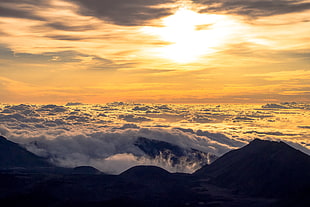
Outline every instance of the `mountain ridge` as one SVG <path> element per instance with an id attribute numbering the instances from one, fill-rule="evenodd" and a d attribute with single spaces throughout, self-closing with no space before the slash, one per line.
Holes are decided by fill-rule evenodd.
<path id="1" fill-rule="evenodd" d="M 159 158 L 164 160 L 167 162 L 171 163 L 172 167 L 187 165 L 201 167 L 212 162 L 217 159 L 217 156 L 213 154 L 207 152 L 203 152 L 199 150 L 191 148 L 184 148 L 174 144 L 168 142 L 151 139 L 143 137 L 138 137 L 134 144 L 137 147 L 147 155 L 150 159 L 154 159 Z"/>
<path id="2" fill-rule="evenodd" d="M 283 142 L 276 142 L 261 140 L 254 140 L 247 145 L 239 149 L 230 151 L 209 165 L 204 166 L 193 174 L 171 173 L 159 167 L 153 166 L 135 166 L 118 175 L 109 175 L 102 173 L 93 167 L 83 166 L 71 169 L 50 171 L 38 170 L 31 171 L 31 166 L 27 165 L 28 171 L 8 171 L 4 168 L 0 168 L 0 205 L 9 206 L 24 206 L 39 207 L 43 206 L 58 207 L 72 206 L 77 207 L 87 206 L 94 207 L 100 206 L 111 207 L 131 206 L 170 207 L 183 207 L 187 206 L 194 207 L 200 206 L 204 207 L 213 206 L 230 207 L 234 206 L 243 207 L 264 207 L 268 206 L 279 207 L 306 207 L 309 203 L 310 181 L 308 173 L 310 168 L 309 156 L 289 146 Z M 10 148 L 9 153 L 25 155 L 25 159 L 41 159 L 40 157 L 25 152 L 26 150 L 17 144 L 0 136 L 0 149 Z M 22 166 L 16 160 L 8 159 L 10 167 Z M 5 160 L 7 156 L 3 157 L 5 150 L 0 155 L 0 161 Z"/>

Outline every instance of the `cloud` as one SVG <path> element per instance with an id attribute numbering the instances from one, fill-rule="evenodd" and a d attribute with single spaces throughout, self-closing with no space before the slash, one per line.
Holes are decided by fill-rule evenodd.
<path id="1" fill-rule="evenodd" d="M 8 48 L 20 57 L 18 59 L 8 53 L 5 57 L 24 64 L 31 63 L 44 63 L 46 67 L 50 67 L 52 63 L 63 62 L 61 63 L 79 62 L 82 58 L 85 63 L 85 67 L 96 70 L 124 68 L 130 68 L 135 61 L 131 61 L 128 59 L 136 59 L 141 49 L 136 45 L 141 43 L 145 44 L 145 35 L 140 32 L 140 28 L 132 27 L 126 27 L 107 22 L 99 18 L 91 16 L 85 16 L 77 12 L 80 6 L 76 5 L 77 1 L 65 1 L 61 0 L 49 1 L 29 1 L 25 0 L 17 1 L 6 1 L 0 0 L 0 7 L 5 7 L 4 10 L 11 13 L 10 17 L 1 17 L 5 12 L 0 12 L 1 23 L 0 28 L 1 41 L 0 44 L 5 44 Z M 73 51 L 77 54 L 69 60 L 65 58 L 69 52 L 73 53 Z M 61 67 L 62 69 L 66 68 L 75 67 L 74 64 L 67 64 Z M 8 63 L 13 69 L 16 63 L 5 62 L 1 66 Z M 108 59 L 117 59 L 119 63 L 116 64 Z M 97 1 L 99 8 L 103 1 Z M 125 2 L 119 2 L 121 8 Z M 88 5 L 89 1 L 86 1 L 82 4 Z M 25 12 L 30 15 L 21 15 Z M 156 5 L 153 1 L 150 5 Z M 38 17 L 39 21 L 33 18 Z M 13 28 L 12 25 L 19 25 Z M 157 7 L 153 9 L 157 12 Z M 119 47 L 114 47 L 116 43 Z M 44 73 L 43 69 L 40 74 Z M 6 51 L 0 51 L 1 53 Z"/>
<path id="2" fill-rule="evenodd" d="M 287 109 L 267 110 L 260 105 L 252 106 L 246 105 L 222 105 L 218 107 L 214 105 L 198 105 L 186 106 L 170 104 L 166 106 L 155 104 L 145 104 L 141 105 L 118 102 L 104 105 L 95 105 L 71 104 L 64 106 L 51 104 L 47 105 L 31 105 L 27 104 L 13 105 L 4 104 L 0 106 L 0 134 L 11 140 L 21 144 L 34 153 L 48 158 L 55 163 L 62 166 L 74 167 L 82 165 L 91 165 L 105 172 L 114 173 L 119 173 L 134 165 L 150 164 L 159 166 L 173 172 L 189 172 L 198 167 L 187 162 L 182 162 L 177 166 L 164 160 L 164 156 L 151 157 L 135 145 L 136 140 L 140 137 L 166 142 L 187 150 L 195 149 L 207 153 L 218 156 L 222 155 L 232 149 L 239 148 L 255 138 L 259 137 L 265 139 L 288 141 L 294 141 L 298 143 L 297 148 L 309 153 L 303 146 L 308 147 L 308 130 L 307 119 L 301 120 L 302 114 L 308 114 L 309 104 L 283 103 Z M 225 117 L 222 122 L 210 123 L 191 123 L 183 118 L 200 114 L 215 119 L 219 117 Z M 140 122 L 149 108 L 156 109 L 159 113 L 153 114 L 152 121 L 146 122 Z M 245 122 L 234 122 L 237 117 L 252 118 L 251 123 Z M 182 115 L 183 119 L 167 118 L 167 109 L 170 116 Z M 123 118 L 136 121 L 133 123 L 126 123 Z M 269 122 L 271 118 L 273 122 Z"/>
<path id="3" fill-rule="evenodd" d="M 51 63 L 55 63 L 60 62 L 64 63 L 69 62 L 80 62 L 82 61 L 81 58 L 87 56 L 77 52 L 73 51 L 62 51 L 60 52 L 48 52 L 40 54 L 21 53 L 17 53 L 15 54 L 15 58 L 17 61 L 30 62 L 34 62 Z"/>
<path id="4" fill-rule="evenodd" d="M 221 143 L 234 147 L 240 147 L 244 145 L 245 143 L 241 141 L 238 141 L 228 137 L 223 134 L 219 133 L 212 133 L 207 131 L 197 130 L 196 134 L 200 136 L 204 136 L 216 141 L 220 143 Z"/>
<path id="5" fill-rule="evenodd" d="M 10 60 L 15 62 L 30 63 L 42 63 L 69 62 L 79 62 L 81 61 L 80 57 L 88 57 L 88 55 L 86 55 L 73 51 L 50 52 L 40 53 L 42 54 L 22 53 L 16 53 L 7 47 L 3 45 L 0 45 L 0 58 Z M 58 56 L 58 59 L 54 58 Z"/>
<path id="6" fill-rule="evenodd" d="M 136 116 L 132 114 L 127 114 L 129 115 L 119 115 L 119 118 L 124 120 L 128 122 L 143 122 L 152 121 L 151 119 L 144 117 L 142 117 Z"/>
<path id="7" fill-rule="evenodd" d="M 18 104 L 20 105 L 14 105 L 11 106 L 9 105 L 4 108 L 14 111 L 14 110 L 21 111 L 28 110 L 32 108 L 30 105 L 24 104 Z"/>
<path id="8" fill-rule="evenodd" d="M 6 115 L 0 114 L 0 119 L 2 119 L 2 121 L 15 122 L 13 121 L 28 123 L 32 123 L 36 122 L 35 123 L 41 122 L 44 120 L 42 119 L 33 117 L 29 118 L 28 118 L 25 116 L 17 113 L 15 114 Z"/>
<path id="9" fill-rule="evenodd" d="M 10 131 L 9 129 L 4 126 L 0 124 L 0 135 L 5 136 L 9 135 Z"/>
<path id="10" fill-rule="evenodd" d="M 172 14 L 171 8 L 165 7 L 159 7 L 159 5 L 177 2 L 174 0 L 126 0 L 128 1 L 120 0 L 79 0 L 71 2 L 77 2 L 80 6 L 80 12 L 84 15 L 88 15 L 97 17 L 107 21 L 113 22 L 115 24 L 129 26 L 136 26 L 141 25 L 146 23 L 150 20 L 157 19 Z"/>
<path id="11" fill-rule="evenodd" d="M 98 132 L 91 132 L 83 127 L 73 128 L 69 131 L 62 129 L 40 129 L 36 128 L 33 132 L 31 127 L 20 126 L 14 129 L 8 129 L 5 127 L 0 127 L 0 132 L 5 135 L 10 139 L 25 146 L 29 150 L 38 155 L 46 157 L 56 164 L 61 166 L 74 167 L 84 165 L 91 165 L 105 172 L 116 174 L 136 165 L 156 165 L 173 172 L 192 172 L 198 167 L 193 161 L 190 167 L 187 162 L 181 162 L 176 165 L 170 162 L 167 162 L 166 158 L 160 156 L 153 158 L 147 156 L 134 144 L 138 137 L 148 137 L 146 138 L 167 142 L 185 149 L 196 149 L 205 152 L 217 155 L 222 154 L 234 148 L 226 145 L 213 140 L 205 136 L 201 137 L 195 134 L 187 133 L 177 129 L 160 129 L 142 128 L 136 129 L 128 128 L 124 130 L 114 128 L 110 130 L 97 130 Z"/>
<path id="12" fill-rule="evenodd" d="M 51 22 L 46 24 L 43 26 L 51 27 L 58 30 L 69 31 L 77 31 L 75 32 L 83 31 L 92 30 L 96 28 L 92 25 L 69 25 L 70 23 L 65 24 L 64 22 Z"/>
<path id="13" fill-rule="evenodd" d="M 135 124 L 125 124 L 121 127 L 117 128 L 117 127 L 113 129 L 139 129 L 140 127 Z"/>
<path id="14" fill-rule="evenodd" d="M 88 39 L 88 38 L 81 37 L 72 35 L 47 35 L 46 37 L 57 40 L 61 40 L 74 41 L 78 41 Z"/>
<path id="15" fill-rule="evenodd" d="M 293 80 L 296 82 L 297 81 L 302 81 L 310 78 L 310 71 L 306 70 L 291 70 L 287 71 L 284 71 L 270 72 L 258 74 L 249 74 L 245 76 L 249 77 L 262 78 L 263 78 L 266 80 L 275 82 L 276 81 L 283 81 L 287 83 L 288 81 Z"/>
<path id="16" fill-rule="evenodd" d="M 265 16 L 271 16 L 275 15 L 293 13 L 298 12 L 302 12 L 310 9 L 310 2 L 301 0 L 296 1 L 288 0 L 275 0 L 277 1 L 269 0 L 238 0 L 234 1 L 228 0 L 193 0 L 193 2 L 207 6 L 203 10 L 202 8 L 201 12 L 211 13 L 216 12 L 222 12 L 226 13 L 242 15 L 247 16 L 253 18 Z"/>
<path id="17" fill-rule="evenodd" d="M 273 79 L 263 83 L 265 89 L 257 85 L 258 80 L 252 82 L 242 75 L 246 73 L 287 70 L 309 68 L 309 29 L 306 12 L 286 16 L 268 17 L 277 13 L 300 11 L 309 7 L 304 1 L 253 1 L 230 1 L 226 0 L 220 1 L 193 1 L 203 4 L 210 13 L 210 22 L 215 16 L 215 22 L 204 28 L 198 25 L 203 30 L 193 32 L 204 32 L 213 34 L 213 29 L 218 27 L 213 35 L 204 38 L 205 45 L 197 45 L 203 48 L 212 48 L 212 42 L 221 42 L 222 46 L 217 48 L 218 52 L 210 54 L 189 65 L 181 66 L 168 60 L 165 55 L 153 51 L 171 44 L 158 35 L 147 32 L 143 26 L 155 26 L 160 31 L 169 34 L 171 28 L 160 26 L 164 16 L 174 13 L 181 1 L 168 0 L 26 0 L 0 0 L 0 28 L 1 42 L 8 48 L 0 48 L 1 76 L 6 78 L 34 85 L 35 90 L 30 90 L 22 96 L 0 91 L 6 102 L 46 102 L 82 101 L 94 103 L 119 100 L 126 100 L 169 103 L 174 102 L 200 103 L 207 102 L 239 102 L 241 99 L 262 102 L 262 98 L 256 98 L 258 93 L 263 94 L 267 87 L 276 92 L 270 95 L 279 98 L 283 101 L 300 97 L 309 98 L 308 89 L 302 90 L 295 87 L 295 76 L 287 76 L 286 87 L 283 91 L 283 86 L 272 84 Z M 211 15 L 220 12 L 245 15 L 250 17 L 267 16 L 249 24 L 244 19 L 233 15 Z M 232 82 L 244 87 L 233 91 L 226 85 Z M 207 117 L 197 118 L 196 122 L 213 122 Z M 228 40 L 219 41 L 220 36 L 230 33 Z M 305 78 L 296 84 L 306 86 Z M 199 78 L 198 71 L 205 69 L 203 74 Z M 195 18 L 188 20 L 195 25 Z M 191 42 L 190 37 L 183 40 Z"/>
<path id="18" fill-rule="evenodd" d="M 283 136 L 281 137 L 286 136 L 296 136 L 301 134 L 292 134 L 288 133 L 276 132 L 278 131 L 274 132 L 266 132 L 252 131 L 248 131 L 244 133 L 248 133 L 252 134 L 251 133 L 257 134 L 261 135 L 260 134 L 266 135 L 279 136 Z"/>
<path id="19" fill-rule="evenodd" d="M 14 56 L 14 52 L 10 49 L 5 46 L 6 45 L 0 44 L 0 59 L 5 59 L 12 58 Z"/>
<path id="20" fill-rule="evenodd" d="M 86 68 L 91 69 L 111 69 L 115 68 L 128 67 L 128 64 L 116 64 L 112 61 L 104 58 L 101 58 L 95 55 L 89 55 L 85 54 L 72 50 L 68 50 L 52 52 L 44 52 L 39 54 L 25 53 L 18 53 L 14 52 L 10 49 L 5 46 L 0 44 L 0 59 L 12 61 L 16 64 L 16 63 L 29 64 L 35 63 L 40 64 L 50 64 L 73 63 L 81 63 L 80 65 L 84 64 Z M 59 39 L 64 38 L 66 39 L 66 36 L 51 36 L 51 38 Z M 67 40 L 73 37 L 67 36 Z"/>
<path id="21" fill-rule="evenodd" d="M 298 126 L 299 128 L 306 129 L 310 129 L 310 126 Z"/>
<path id="22" fill-rule="evenodd" d="M 12 1 L 0 0 L 0 16 L 5 17 L 22 18 L 38 20 L 44 20 L 43 18 L 35 14 L 33 11 L 37 9 L 41 6 L 45 4 L 45 1 L 39 0 L 35 0 L 31 1 L 27 0 L 14 0 Z"/>
<path id="23" fill-rule="evenodd" d="M 0 76 L 0 96 L 5 97 L 5 95 L 10 94 L 12 98 L 12 100 L 15 100 L 19 98 L 20 95 L 21 97 L 32 91 L 37 89 L 31 85 L 30 84 L 19 81 L 13 80 L 9 78 L 3 77 Z M 8 97 L 7 95 L 6 97 Z M 3 100 L 5 100 L 4 98 Z"/>

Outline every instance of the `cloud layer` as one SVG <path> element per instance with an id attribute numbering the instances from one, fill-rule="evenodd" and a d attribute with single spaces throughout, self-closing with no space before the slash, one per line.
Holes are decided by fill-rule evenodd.
<path id="1" fill-rule="evenodd" d="M 82 14 L 94 16 L 114 23 L 119 25 L 132 26 L 142 25 L 150 20 L 157 19 L 167 16 L 172 14 L 172 9 L 168 7 L 159 7 L 165 4 L 177 2 L 174 0 L 131 0 L 125 2 L 121 0 L 78 0 L 72 2 L 77 2 L 80 6 L 79 10 Z"/>
<path id="2" fill-rule="evenodd" d="M 203 12 L 223 12 L 233 14 L 244 15 L 252 18 L 264 16 L 271 16 L 275 15 L 284 14 L 295 13 L 305 11 L 310 9 L 310 2 L 301 0 L 297 1 L 287 0 L 279 0 L 275 1 L 271 0 L 265 0 L 261 1 L 257 0 L 238 0 L 234 1 L 224 0 L 193 0 L 193 2 L 205 5 L 208 7 L 200 11 Z"/>
<path id="3" fill-rule="evenodd" d="M 153 157 L 148 155 L 138 147 L 135 143 L 139 137 L 166 142 L 190 151 L 192 149 L 218 156 L 222 155 L 230 150 L 243 146 L 251 140 L 257 138 L 286 141 L 295 147 L 309 154 L 310 151 L 308 119 L 304 118 L 304 114 L 309 112 L 309 105 L 293 103 L 268 104 L 261 106 L 235 105 L 189 105 L 131 104 L 119 102 L 103 105 L 86 105 L 78 103 L 70 103 L 64 106 L 51 104 L 47 105 L 1 105 L 0 116 L 0 134 L 11 140 L 19 143 L 38 155 L 46 157 L 56 164 L 63 166 L 74 167 L 84 165 L 91 165 L 105 172 L 117 174 L 135 165 L 150 164 L 162 167 L 172 172 L 192 172 L 201 166 L 199 160 L 190 162 L 183 159 L 177 165 L 167 159 L 167 155 Z M 205 122 L 206 118 L 213 122 Z"/>

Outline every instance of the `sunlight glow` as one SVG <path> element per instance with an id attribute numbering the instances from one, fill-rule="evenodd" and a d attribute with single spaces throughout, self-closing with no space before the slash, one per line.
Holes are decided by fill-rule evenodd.
<path id="1" fill-rule="evenodd" d="M 180 8 L 176 13 L 162 20 L 163 27 L 143 27 L 144 32 L 158 37 L 162 40 L 171 44 L 156 48 L 153 49 L 153 53 L 157 56 L 179 63 L 188 63 L 197 61 L 201 57 L 205 55 L 211 54 L 219 50 L 221 46 L 227 43 L 229 39 L 234 35 L 232 34 L 240 28 L 240 24 L 236 21 L 228 16 L 213 14 L 200 14 L 187 8 Z"/>

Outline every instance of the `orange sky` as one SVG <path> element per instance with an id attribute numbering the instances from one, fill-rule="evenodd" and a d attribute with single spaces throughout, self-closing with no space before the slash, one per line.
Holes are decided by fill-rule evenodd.
<path id="1" fill-rule="evenodd" d="M 183 103 L 251 103 L 292 101 L 303 102 L 310 102 L 310 21 L 309 17 L 310 1 L 290 1 L 282 0 L 274 1 L 242 0 L 238 1 L 220 0 L 191 0 L 184 1 L 166 0 L 41 0 L 0 0 L 0 103 L 64 103 L 69 102 L 102 103 L 116 101 Z"/>

